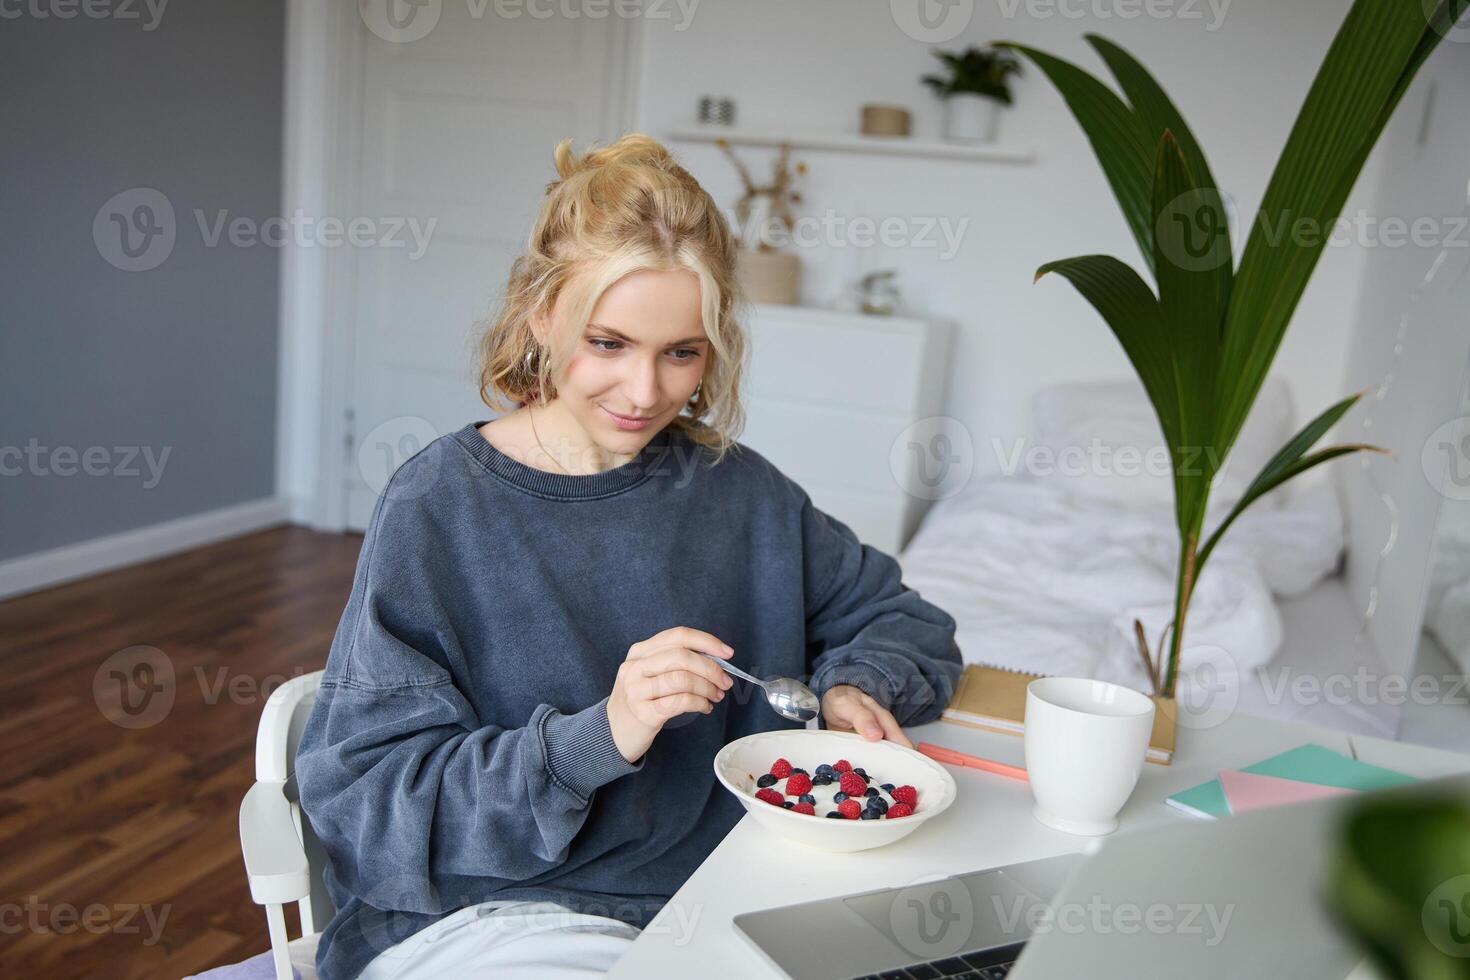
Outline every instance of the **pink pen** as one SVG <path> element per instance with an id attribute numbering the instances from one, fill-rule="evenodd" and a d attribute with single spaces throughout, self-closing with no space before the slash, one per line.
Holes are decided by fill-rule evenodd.
<path id="1" fill-rule="evenodd" d="M 952 765 L 970 767 L 1022 780 L 1028 780 L 1028 774 L 1024 768 L 970 755 L 951 749 L 921 741 L 916 747 L 917 751 L 940 762 Z"/>

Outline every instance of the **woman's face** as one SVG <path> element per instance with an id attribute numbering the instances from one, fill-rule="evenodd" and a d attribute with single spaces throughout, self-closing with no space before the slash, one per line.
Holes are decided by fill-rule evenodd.
<path id="1" fill-rule="evenodd" d="M 553 379 L 561 406 L 599 446 L 616 455 L 634 454 L 683 410 L 701 379 L 710 353 L 700 314 L 700 283 L 695 274 L 686 270 L 663 271 L 641 270 L 623 277 L 602 293 L 560 376 Z"/>

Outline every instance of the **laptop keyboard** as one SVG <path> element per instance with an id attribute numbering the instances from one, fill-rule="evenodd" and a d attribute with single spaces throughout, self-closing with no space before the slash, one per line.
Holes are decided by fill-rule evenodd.
<path id="1" fill-rule="evenodd" d="M 905 967 L 861 976 L 853 980 L 946 980 L 999 980 L 1007 976 L 1020 954 L 1023 942 L 910 965 Z"/>

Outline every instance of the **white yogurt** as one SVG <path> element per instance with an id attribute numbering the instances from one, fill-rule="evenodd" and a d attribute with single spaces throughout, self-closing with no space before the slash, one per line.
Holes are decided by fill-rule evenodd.
<path id="1" fill-rule="evenodd" d="M 816 817 L 824 819 L 829 812 L 837 810 L 838 804 L 834 797 L 841 790 L 839 778 L 826 785 L 814 785 L 806 792 L 816 800 L 814 807 Z M 882 788 L 882 780 L 874 777 L 867 787 L 877 789 L 879 797 L 891 808 L 896 802 L 890 793 Z M 800 802 L 798 796 L 787 792 L 786 787 L 790 777 L 777 779 L 770 788 L 782 793 L 784 798 L 794 803 Z M 866 796 L 853 797 L 864 810 L 868 805 Z M 886 813 L 879 819 L 887 819 Z"/>

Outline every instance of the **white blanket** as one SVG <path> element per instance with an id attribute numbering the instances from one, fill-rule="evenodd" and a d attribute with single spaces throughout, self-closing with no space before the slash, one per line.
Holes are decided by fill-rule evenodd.
<path id="1" fill-rule="evenodd" d="M 1179 541 L 1170 508 L 1136 510 L 1075 493 L 1059 482 L 1021 477 L 994 477 L 975 481 L 959 494 L 936 503 L 900 557 L 905 583 L 957 618 L 957 641 L 966 659 L 1039 673 L 1097 677 L 1145 690 L 1148 684 L 1134 637 L 1134 619 L 1141 620 L 1152 648 L 1171 619 Z M 1335 569 L 1343 546 L 1342 516 L 1334 491 L 1324 482 L 1276 491 L 1277 501 L 1261 501 L 1235 522 L 1211 557 L 1197 585 L 1187 619 L 1178 694 L 1186 700 L 1193 684 L 1216 685 L 1227 672 L 1238 684 L 1273 657 L 1282 641 L 1281 623 L 1273 597 L 1303 593 Z M 1212 510 L 1210 527 L 1224 515 Z"/>

